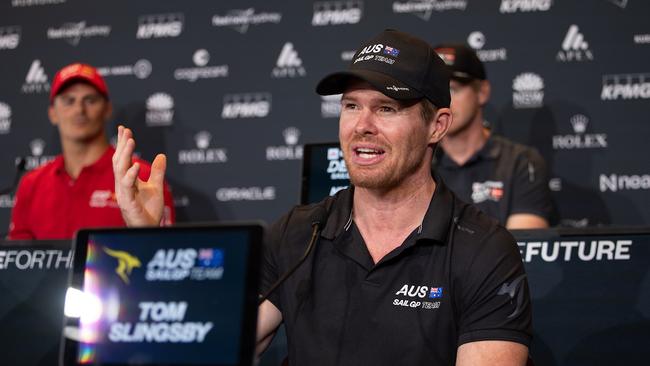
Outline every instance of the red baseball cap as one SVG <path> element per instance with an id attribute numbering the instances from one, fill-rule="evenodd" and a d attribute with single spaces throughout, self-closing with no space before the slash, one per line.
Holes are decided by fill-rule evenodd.
<path id="1" fill-rule="evenodd" d="M 50 103 L 52 103 L 54 99 L 64 87 L 69 85 L 73 81 L 81 81 L 86 82 L 95 87 L 99 93 L 108 99 L 108 90 L 105 81 L 99 73 L 97 69 L 89 65 L 80 63 L 75 63 L 64 67 L 58 71 L 54 78 L 50 92 Z"/>

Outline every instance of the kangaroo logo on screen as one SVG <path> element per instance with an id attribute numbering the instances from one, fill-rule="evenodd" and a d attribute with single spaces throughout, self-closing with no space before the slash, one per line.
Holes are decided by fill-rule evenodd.
<path id="1" fill-rule="evenodd" d="M 224 271 L 224 253 L 222 249 L 212 248 L 202 248 L 198 249 L 190 248 L 184 249 L 159 249 L 154 255 L 147 265 L 146 280 L 151 281 L 181 281 L 189 278 L 191 280 L 219 280 L 223 277 Z"/>
<path id="2" fill-rule="evenodd" d="M 122 280 L 125 284 L 129 284 L 129 276 L 134 268 L 141 267 L 141 263 L 138 258 L 124 251 L 113 250 L 107 247 L 103 247 L 104 252 L 110 256 L 118 260 L 118 265 L 116 268 L 115 272 Z"/>

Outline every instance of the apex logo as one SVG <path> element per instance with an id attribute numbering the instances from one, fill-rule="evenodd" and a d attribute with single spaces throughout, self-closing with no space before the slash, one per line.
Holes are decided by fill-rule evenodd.
<path id="1" fill-rule="evenodd" d="M 610 100 L 616 100 L 621 99 L 625 100 L 636 99 L 650 99 L 650 74 L 638 74 L 625 74 L 603 75 L 603 85 L 601 93 L 601 99 L 605 101 Z"/>
<path id="2" fill-rule="evenodd" d="M 168 94 L 160 92 L 152 95 L 147 99 L 146 104 L 147 111 L 146 114 L 146 123 L 150 126 L 167 126 L 172 124 L 174 112 L 173 108 L 174 106 L 174 99 Z"/>
<path id="3" fill-rule="evenodd" d="M 104 252 L 118 261 L 118 265 L 115 270 L 115 273 L 121 278 L 124 283 L 128 285 L 130 283 L 129 278 L 134 268 L 141 267 L 142 264 L 138 258 L 125 251 L 121 251 L 113 250 L 107 247 L 103 247 Z"/>
<path id="4" fill-rule="evenodd" d="M 180 13 L 175 13 L 171 14 L 146 15 L 139 18 L 139 24 L 135 38 L 139 39 L 164 38 L 177 37 L 182 33 L 184 24 L 184 16 Z"/>
<path id="5" fill-rule="evenodd" d="M 500 8 L 500 12 L 503 13 L 528 12 L 540 11 L 541 12 L 548 11 L 552 4 L 552 0 L 502 0 Z"/>
<path id="6" fill-rule="evenodd" d="M 261 118 L 265 117 L 270 113 L 271 107 L 271 93 L 246 93 L 244 94 L 233 94 L 225 95 L 223 99 L 223 106 L 221 116 L 224 119 L 251 118 Z"/>
<path id="7" fill-rule="evenodd" d="M 324 2 L 314 2 L 314 11 L 312 21 L 312 26 L 340 25 L 343 24 L 356 24 L 360 22 L 363 12 L 363 3 L 360 1 L 328 1 Z"/>
<path id="8" fill-rule="evenodd" d="M 15 49 L 19 45 L 21 37 L 21 28 L 18 26 L 10 26 L 6 27 L 0 27 L 0 50 Z"/>
<path id="9" fill-rule="evenodd" d="M 37 59 L 32 62 L 25 79 L 25 82 L 22 87 L 22 92 L 27 94 L 34 93 L 49 92 L 50 86 L 48 82 L 48 78 L 42 65 L 40 60 Z"/>
<path id="10" fill-rule="evenodd" d="M 7 103 L 0 102 L 0 134 L 6 134 L 10 132 L 11 124 L 11 118 L 12 112 L 10 107 Z"/>
<path id="11" fill-rule="evenodd" d="M 558 53 L 556 57 L 557 61 L 561 62 L 580 61 L 586 61 L 593 60 L 593 55 L 588 44 L 584 39 L 584 35 L 580 33 L 577 25 L 574 24 L 570 26 L 562 44 L 562 48 Z"/>
<path id="12" fill-rule="evenodd" d="M 589 122 L 589 118 L 582 114 L 576 114 L 570 118 L 570 123 L 575 134 L 561 135 L 557 135 L 553 136 L 553 148 L 557 150 L 564 149 L 607 148 L 607 134 L 585 134 Z"/>
<path id="13" fill-rule="evenodd" d="M 306 74 L 306 70 L 302 65 L 302 61 L 299 57 L 297 52 L 294 48 L 294 45 L 290 42 L 286 42 L 283 47 L 277 60 L 276 65 L 272 72 L 272 76 L 276 78 L 283 78 L 304 77 Z"/>

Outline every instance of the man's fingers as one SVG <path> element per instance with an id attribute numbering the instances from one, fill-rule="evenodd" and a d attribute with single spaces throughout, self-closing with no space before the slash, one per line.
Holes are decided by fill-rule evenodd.
<path id="1" fill-rule="evenodd" d="M 164 182 L 164 178 L 166 167 L 166 156 L 163 154 L 158 154 L 152 163 L 151 168 L 151 174 L 150 172 L 149 182 L 162 189 L 162 186 Z"/>
<path id="2" fill-rule="evenodd" d="M 115 168 L 115 166 L 118 160 L 124 145 L 124 140 L 122 136 L 124 131 L 125 127 L 121 125 L 118 126 L 117 136 L 117 140 L 115 148 L 115 150 L 112 161 Z"/>
<path id="3" fill-rule="evenodd" d="M 127 195 L 129 200 L 131 200 L 134 198 L 135 194 L 136 187 L 135 187 L 140 167 L 140 164 L 134 163 L 125 173 L 120 180 L 120 184 L 121 188 L 120 190 L 123 194 Z"/>
<path id="4" fill-rule="evenodd" d="M 135 149 L 135 142 L 132 138 L 128 138 L 128 139 L 125 143 L 114 168 L 115 175 L 118 179 L 123 176 L 130 167 L 132 167 L 132 156 Z M 125 132 L 123 137 L 127 137 L 129 133 Z"/>

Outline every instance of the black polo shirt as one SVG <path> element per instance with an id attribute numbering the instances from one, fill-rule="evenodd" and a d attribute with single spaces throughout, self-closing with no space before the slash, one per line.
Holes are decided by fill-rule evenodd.
<path id="1" fill-rule="evenodd" d="M 504 226 L 509 216 L 513 214 L 522 213 L 534 214 L 545 218 L 551 225 L 557 222 L 556 213 L 548 183 L 548 172 L 547 167 L 541 155 L 533 148 L 510 141 L 503 137 L 492 134 L 481 149 L 464 164 L 460 166 L 447 156 L 442 149 L 438 150 L 433 162 L 433 168 L 442 178 L 451 190 L 463 201 L 472 203 L 484 212 L 498 220 Z"/>
<path id="2" fill-rule="evenodd" d="M 374 264 L 361 235 L 351 217 L 353 188 L 344 190 L 316 204 L 296 207 L 272 226 L 267 235 L 262 273 L 262 293 L 303 255 L 311 234 L 311 223 L 319 206 L 328 209 L 329 218 L 312 253 L 301 266 L 269 299 L 281 311 L 286 329 L 290 365 L 454 365 L 458 346 L 464 343 L 483 340 L 505 340 L 528 344 L 531 336 L 531 308 L 525 272 L 516 242 L 506 230 L 477 209 L 458 200 L 442 183 L 438 183 L 423 222 L 401 245 Z"/>

